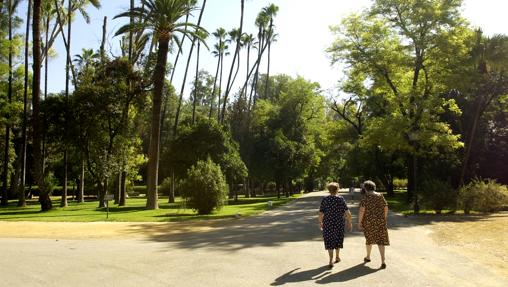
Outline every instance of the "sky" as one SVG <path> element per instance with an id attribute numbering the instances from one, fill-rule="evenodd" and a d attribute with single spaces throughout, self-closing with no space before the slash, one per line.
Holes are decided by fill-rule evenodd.
<path id="1" fill-rule="evenodd" d="M 334 37 L 329 27 L 340 23 L 343 17 L 353 12 L 357 12 L 369 6 L 372 0 L 315 0 L 311 1 L 299 0 L 245 0 L 244 31 L 256 35 L 257 30 L 254 24 L 256 16 L 261 9 L 271 3 L 279 6 L 279 12 L 275 19 L 275 31 L 279 34 L 277 42 L 272 45 L 270 75 L 282 73 L 294 76 L 301 76 L 309 80 L 320 83 L 325 95 L 332 96 L 337 93 L 336 86 L 342 75 L 339 66 L 332 66 L 325 49 L 332 44 Z M 98 49 L 102 35 L 102 25 L 104 16 L 108 16 L 108 40 L 107 49 L 113 55 L 121 55 L 118 47 L 119 37 L 114 37 L 115 31 L 122 26 L 125 20 L 112 18 L 129 7 L 130 0 L 101 0 L 102 6 L 100 11 L 90 6 L 87 10 L 92 19 L 88 25 L 79 14 L 73 24 L 71 55 L 79 54 L 82 48 Z M 481 27 L 486 35 L 501 34 L 508 34 L 508 22 L 506 18 L 508 0 L 464 0 L 463 15 L 475 27 Z M 202 25 L 211 33 L 220 27 L 230 30 L 240 24 L 240 0 L 207 0 Z M 65 49 L 60 36 L 54 47 L 58 55 L 49 61 L 49 92 L 61 92 L 65 85 Z M 214 74 L 217 61 L 207 49 L 202 49 L 200 60 L 200 68 Z M 183 76 L 187 55 L 184 53 L 176 69 L 174 84 L 179 92 Z M 245 79 L 245 55 L 242 60 L 239 79 Z M 231 64 L 229 59 L 225 60 L 224 76 L 226 79 Z M 188 98 L 189 88 L 192 78 L 189 74 L 184 95 Z M 26 4 L 19 7 L 19 13 L 26 14 Z M 210 48 L 216 42 L 212 35 L 208 40 Z M 266 61 L 261 64 L 261 73 L 266 72 Z M 195 71 L 195 61 L 190 63 L 190 71 Z M 168 61 L 173 63 L 175 55 L 169 55 Z M 195 11 L 193 17 L 197 19 L 199 12 Z M 234 45 L 230 45 L 232 55 L 234 52 Z M 184 44 L 184 52 L 190 47 Z"/>

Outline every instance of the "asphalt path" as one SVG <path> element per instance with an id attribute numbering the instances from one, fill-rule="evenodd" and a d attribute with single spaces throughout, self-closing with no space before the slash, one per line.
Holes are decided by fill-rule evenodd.
<path id="1" fill-rule="evenodd" d="M 58 235 L 41 238 L 16 238 L 0 236 L 0 286 L 233 286 L 315 286 L 319 285 L 346 286 L 508 286 L 508 279 L 499 277 L 483 266 L 459 254 L 437 245 L 429 236 L 431 232 L 429 227 L 414 220 L 394 213 L 389 214 L 388 224 L 391 246 L 387 247 L 387 269 L 378 269 L 381 263 L 377 249 L 373 249 L 372 262 L 364 265 L 365 243 L 362 233 L 355 231 L 346 234 L 344 248 L 341 252 L 342 261 L 329 270 L 327 266 L 328 256 L 325 251 L 317 219 L 319 204 L 325 192 L 317 192 L 306 195 L 286 205 L 253 217 L 209 223 L 210 227 L 197 230 L 187 229 L 171 232 L 172 224 L 147 224 L 143 223 L 127 225 L 118 238 L 104 238 L 64 239 Z M 343 193 L 353 214 L 353 221 L 357 223 L 358 203 L 348 193 Z"/>

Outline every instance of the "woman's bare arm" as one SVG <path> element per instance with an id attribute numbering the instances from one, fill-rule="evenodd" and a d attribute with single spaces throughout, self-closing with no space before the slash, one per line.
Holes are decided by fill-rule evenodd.
<path id="1" fill-rule="evenodd" d="M 348 225 L 347 226 L 348 231 L 352 231 L 352 216 L 350 211 L 348 210 L 346 210 L 345 215 L 344 215 L 346 219 Z"/>
<path id="2" fill-rule="evenodd" d="M 322 230 L 323 226 L 323 220 L 324 214 L 323 212 L 319 212 L 319 218 L 318 216 L 319 224 L 319 225 Z"/>
<path id="3" fill-rule="evenodd" d="M 360 230 L 364 229 L 363 228 L 362 223 L 365 211 L 365 207 L 360 207 L 359 210 L 358 225 Z"/>

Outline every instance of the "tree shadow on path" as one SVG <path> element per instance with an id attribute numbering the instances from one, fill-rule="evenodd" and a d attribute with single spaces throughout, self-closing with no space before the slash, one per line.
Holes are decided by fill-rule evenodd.
<path id="1" fill-rule="evenodd" d="M 124 232 L 128 234 L 144 234 L 149 241 L 172 243 L 178 247 L 186 249 L 205 248 L 211 248 L 217 250 L 239 251 L 245 248 L 258 247 L 276 247 L 288 242 L 322 242 L 322 236 L 317 223 L 317 215 L 320 201 L 327 193 L 314 193 L 306 195 L 287 204 L 257 216 L 238 219 L 218 221 L 207 221 L 190 223 L 146 224 L 142 223 L 129 226 Z M 432 224 L 433 217 L 425 218 L 407 218 L 399 214 L 390 212 L 388 219 L 388 226 L 390 231 L 414 226 Z M 357 220 L 358 204 L 351 204 L 350 209 L 353 214 L 353 223 Z M 356 230 L 345 236 L 352 237 L 363 237 L 363 232 Z M 351 195 L 341 194 L 349 201 Z M 469 218 L 469 220 L 482 220 L 482 218 Z M 197 229 L 191 226 L 200 227 Z"/>

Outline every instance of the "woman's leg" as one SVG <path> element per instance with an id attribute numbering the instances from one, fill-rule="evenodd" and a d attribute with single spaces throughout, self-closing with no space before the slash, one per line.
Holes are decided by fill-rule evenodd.
<path id="1" fill-rule="evenodd" d="M 329 256 L 329 265 L 332 265 L 333 263 L 333 249 L 329 249 L 328 251 L 327 249 Z"/>
<path id="2" fill-rule="evenodd" d="M 335 261 L 336 263 L 340 262 L 340 248 L 335 249 L 336 251 L 336 257 Z"/>
<path id="3" fill-rule="evenodd" d="M 372 245 L 368 244 L 367 243 L 366 248 L 367 256 L 365 258 L 370 260 L 371 253 L 372 247 Z"/>
<path id="4" fill-rule="evenodd" d="M 379 252 L 380 252 L 381 258 L 383 265 L 385 262 L 385 246 L 383 245 L 378 245 Z"/>

